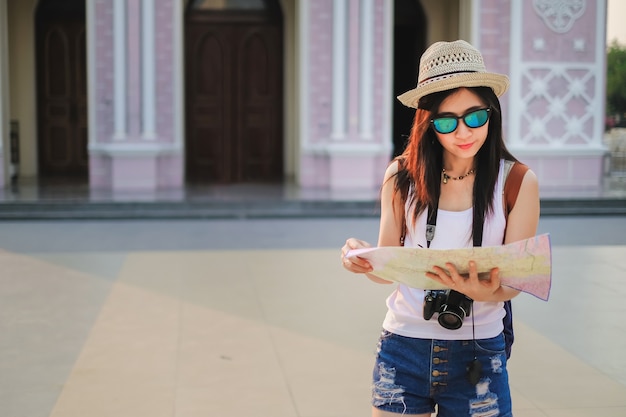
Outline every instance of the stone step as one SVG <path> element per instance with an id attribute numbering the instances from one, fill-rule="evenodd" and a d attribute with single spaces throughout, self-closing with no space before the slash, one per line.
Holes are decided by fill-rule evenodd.
<path id="1" fill-rule="evenodd" d="M 344 217 L 377 217 L 380 213 L 379 204 L 376 200 L 358 201 L 297 200 L 221 201 L 131 202 L 69 201 L 7 201 L 0 203 L 0 220 L 66 220 L 83 219 L 87 220 L 126 219 L 132 220 L 149 219 L 234 219 L 257 218 L 321 218 Z M 542 199 L 541 204 L 541 216 L 578 215 L 626 215 L 626 198 L 604 198 L 602 199 Z"/>

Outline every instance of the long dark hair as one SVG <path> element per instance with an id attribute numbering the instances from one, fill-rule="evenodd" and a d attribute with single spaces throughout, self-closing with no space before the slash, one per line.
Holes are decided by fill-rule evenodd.
<path id="1" fill-rule="evenodd" d="M 409 198 L 414 208 L 413 221 L 426 209 L 439 201 L 443 163 L 443 149 L 430 124 L 431 118 L 438 113 L 441 102 L 459 89 L 454 89 L 431 94 L 421 98 L 415 116 L 407 147 L 402 155 L 395 159 L 400 163 L 395 182 L 394 193 L 400 193 L 403 203 Z M 504 142 L 502 130 L 502 115 L 499 99 L 490 87 L 466 87 L 477 95 L 491 110 L 486 141 L 476 155 L 476 169 L 473 193 L 473 218 L 472 237 L 475 230 L 481 230 L 487 215 L 493 211 L 493 197 L 501 159 L 518 161 L 508 150 Z M 411 185 L 415 191 L 409 196 Z"/>

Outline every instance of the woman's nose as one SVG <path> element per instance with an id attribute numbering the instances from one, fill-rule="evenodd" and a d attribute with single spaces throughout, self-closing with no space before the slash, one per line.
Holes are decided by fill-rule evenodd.
<path id="1" fill-rule="evenodd" d="M 455 132 L 457 137 L 461 138 L 465 138 L 471 135 L 472 131 L 472 129 L 467 126 L 463 121 L 459 121 L 459 123 Z"/>

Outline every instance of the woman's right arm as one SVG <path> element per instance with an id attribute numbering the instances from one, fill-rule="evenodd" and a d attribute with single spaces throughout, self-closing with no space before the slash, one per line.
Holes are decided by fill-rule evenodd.
<path id="1" fill-rule="evenodd" d="M 389 165 L 386 171 L 381 192 L 381 212 L 379 232 L 378 246 L 400 246 L 400 240 L 402 232 L 404 212 L 404 207 L 399 193 L 394 194 L 395 177 L 398 169 L 398 162 L 396 161 Z M 351 249 L 356 249 L 370 246 L 369 243 L 353 238 L 349 238 L 346 242 L 342 249 L 342 257 L 344 269 L 356 273 L 364 273 L 372 281 L 378 283 L 390 284 L 393 282 L 382 279 L 371 273 L 372 269 L 371 265 L 365 260 L 361 258 L 346 259 L 344 255 Z"/>

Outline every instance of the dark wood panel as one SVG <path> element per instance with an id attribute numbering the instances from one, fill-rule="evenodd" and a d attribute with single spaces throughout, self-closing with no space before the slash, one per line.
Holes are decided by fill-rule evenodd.
<path id="1" fill-rule="evenodd" d="M 281 52 L 275 45 L 280 45 L 278 37 L 280 33 L 276 28 L 261 26 L 248 28 L 242 35 L 239 53 L 240 64 L 239 83 L 243 88 L 239 89 L 238 112 L 241 118 L 237 141 L 240 146 L 240 180 L 251 180 L 270 181 L 278 179 L 282 174 L 283 147 L 281 131 L 282 115 L 281 86 L 282 78 L 276 75 L 282 73 L 280 56 Z"/>
<path id="2" fill-rule="evenodd" d="M 274 23 L 218 23 L 188 16 L 186 27 L 186 101 L 187 105 L 186 132 L 186 167 L 187 179 L 191 182 L 210 182 L 228 183 L 250 181 L 281 181 L 283 173 L 282 101 L 282 29 Z"/>
<path id="3" fill-rule="evenodd" d="M 79 14 L 67 16 L 51 13 L 40 13 L 37 17 L 36 55 L 37 59 L 38 164 L 40 176 L 76 176 L 86 178 L 88 174 L 87 133 L 86 33 L 84 20 Z"/>

